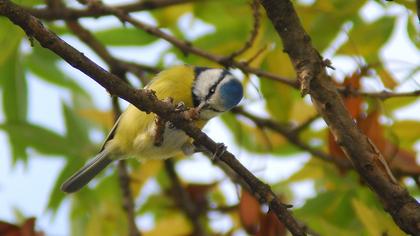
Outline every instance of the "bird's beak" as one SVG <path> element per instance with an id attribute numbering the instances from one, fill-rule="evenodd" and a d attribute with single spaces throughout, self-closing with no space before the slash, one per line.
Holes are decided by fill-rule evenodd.
<path id="1" fill-rule="evenodd" d="M 203 103 L 202 101 L 196 109 L 197 112 L 199 112 L 204 108 L 208 106 L 207 102 L 205 101 L 203 101 Z"/>

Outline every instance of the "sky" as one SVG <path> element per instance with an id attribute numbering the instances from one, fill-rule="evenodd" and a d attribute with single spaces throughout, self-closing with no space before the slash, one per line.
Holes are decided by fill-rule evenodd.
<path id="1" fill-rule="evenodd" d="M 55 216 L 46 210 L 48 198 L 55 180 L 65 162 L 59 158 L 43 155 L 31 150 L 28 164 L 19 163 L 13 167 L 11 160 L 11 155 L 8 140 L 6 134 L 0 130 L 0 220 L 14 222 L 17 211 L 28 217 L 33 216 L 37 217 L 37 227 L 52 236 L 61 236 L 68 235 L 69 229 L 68 219 L 69 207 L 69 200 L 64 202 Z M 270 183 L 286 178 L 299 169 L 310 157 L 306 154 L 281 158 L 252 155 L 241 150 L 235 145 L 231 136 L 220 120 L 216 118 L 209 123 L 203 130 L 216 141 L 225 143 L 231 152 L 236 155 L 243 164 L 259 177 Z M 63 134 L 65 130 L 61 108 L 62 102 L 70 103 L 70 94 L 65 90 L 51 85 L 31 75 L 28 79 L 29 86 L 29 121 L 44 126 Z M 420 62 L 420 55 L 415 47 L 408 40 L 403 27 L 406 19 L 403 8 L 397 7 L 384 14 L 376 2 L 371 1 L 362 11 L 362 15 L 366 20 L 371 21 L 385 14 L 399 15 L 398 26 L 391 39 L 381 52 L 381 56 L 389 61 L 397 61 L 409 63 Z M 222 179 L 224 175 L 219 169 L 214 167 L 208 159 L 198 154 L 186 160 L 180 162 L 176 169 L 183 179 L 198 181 L 204 183 Z M 111 52 L 123 58 L 144 63 L 151 64 L 157 60 L 158 51 L 162 51 L 169 45 L 165 42 L 159 41 L 148 48 L 144 49 L 132 48 L 113 48 Z M 79 72 L 63 63 L 63 67 L 67 72 L 72 74 L 83 87 L 90 92 L 95 104 L 102 110 L 110 109 L 109 97 L 103 88 Z M 212 27 L 198 21 L 191 23 L 192 17 L 185 15 L 179 24 L 194 28 L 189 30 L 191 39 L 204 33 L 211 31 Z M 293 190 L 299 198 L 293 203 L 298 205 L 303 203 L 305 199 L 313 195 L 312 184 L 309 180 L 292 186 Z M 353 70 L 357 65 L 352 61 L 344 58 L 334 57 L 332 61 L 335 67 L 340 68 L 339 72 L 331 72 L 344 74 Z M 93 26 L 97 29 L 111 25 L 119 25 L 119 21 L 107 16 L 98 20 L 83 20 L 86 26 Z M 399 111 L 396 116 L 401 119 L 419 119 L 418 114 L 412 111 L 420 111 L 420 101 L 413 106 Z M 85 46 L 70 37 L 63 38 L 102 66 L 104 63 Z M 233 203 L 238 201 L 235 186 L 228 181 L 223 181 L 223 190 L 228 194 L 228 202 Z M 139 218 L 137 223 L 141 229 L 150 229 L 153 224 L 151 217 L 147 215 Z M 214 216 L 213 226 L 223 232 L 229 225 L 228 220 Z M 402 91 L 420 87 L 420 77 L 417 73 L 416 82 L 411 81 L 398 88 Z M 142 199 L 156 190 L 156 183 L 151 182 L 144 187 Z M 264 115 L 263 103 L 252 103 L 252 109 Z M 365 84 L 366 89 L 377 90 L 383 88 L 376 82 Z M 389 66 L 395 69 L 397 78 L 405 77 L 397 68 L 402 66 L 400 62 Z M 147 14 L 141 13 L 135 16 L 154 24 L 154 21 Z M 4 121 L 4 116 L 0 111 L 0 122 Z M 169 56 L 166 60 L 170 62 L 174 59 Z M 247 89 L 251 93 L 255 93 L 255 89 Z M 319 126 L 326 125 L 320 120 Z M 94 137 L 99 140 L 104 137 Z M 140 59 L 137 55 L 143 55 Z M 420 149 L 420 143 L 416 148 Z M 142 201 L 138 198 L 137 203 Z"/>

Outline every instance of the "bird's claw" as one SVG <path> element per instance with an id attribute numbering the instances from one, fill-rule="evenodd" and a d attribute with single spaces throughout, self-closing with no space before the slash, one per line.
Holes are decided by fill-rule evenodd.
<path id="1" fill-rule="evenodd" d="M 212 157 L 212 161 L 214 162 L 218 162 L 219 161 L 221 156 L 223 156 L 223 154 L 227 151 L 227 147 L 222 143 L 217 143 L 217 147 L 215 152 L 214 153 Z"/>
<path id="2" fill-rule="evenodd" d="M 184 102 L 180 101 L 182 102 L 178 102 L 180 103 L 176 104 L 175 109 L 176 112 L 183 112 L 188 110 L 188 109 Z"/>

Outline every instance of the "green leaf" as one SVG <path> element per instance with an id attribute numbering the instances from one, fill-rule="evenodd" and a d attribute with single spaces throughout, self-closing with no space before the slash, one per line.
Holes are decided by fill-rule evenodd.
<path id="1" fill-rule="evenodd" d="M 264 130 L 258 127 L 252 126 L 236 118 L 233 114 L 229 113 L 224 113 L 221 117 L 223 121 L 231 131 L 234 134 L 235 142 L 247 150 L 252 152 L 259 153 L 265 153 L 269 152 L 272 154 L 287 155 L 296 154 L 299 150 L 288 142 L 286 140 L 284 137 L 277 133 L 269 130 Z M 254 135 L 244 135 L 252 133 Z"/>
<path id="2" fill-rule="evenodd" d="M 409 9 L 413 12 L 416 12 L 416 2 L 412 0 L 393 0 L 392 2 L 398 3 L 398 4 L 402 5 L 408 9 Z"/>
<path id="3" fill-rule="evenodd" d="M 153 11 L 151 12 L 153 16 L 158 22 L 159 27 L 163 27 L 167 28 L 169 27 L 176 26 L 180 17 L 186 13 L 191 12 L 193 4 L 192 6 L 191 2 L 190 4 L 184 4 L 176 5 L 159 9 L 160 10 Z"/>
<path id="4" fill-rule="evenodd" d="M 357 224 L 354 213 L 352 208 L 351 201 L 356 195 L 351 191 L 341 191 L 333 190 L 328 192 L 319 193 L 317 196 L 306 201 L 305 205 L 301 208 L 295 211 L 297 217 L 301 218 L 310 217 L 318 217 L 323 219 L 338 227 L 346 228 L 350 228 Z"/>
<path id="5" fill-rule="evenodd" d="M 291 87 L 271 80 L 263 79 L 260 80 L 261 92 L 265 98 L 267 111 L 270 113 L 275 120 L 282 122 L 288 121 L 290 116 L 294 101 L 298 98 L 298 92 L 290 88 Z"/>
<path id="6" fill-rule="evenodd" d="M 314 4 L 307 6 L 301 6 L 297 5 L 298 14 L 304 26 L 311 38 L 313 43 L 318 50 L 322 52 L 328 47 L 342 30 L 343 24 L 353 19 L 364 5 L 367 0 L 359 1 L 341 1 L 319 0 L 314 2 Z M 328 25 L 328 27 L 324 26 Z"/>
<path id="7" fill-rule="evenodd" d="M 53 211 L 53 213 L 56 213 L 62 202 L 66 196 L 66 194 L 60 189 L 63 182 L 73 174 L 74 174 L 77 169 L 82 167 L 85 159 L 71 156 L 72 157 L 68 157 L 68 160 L 62 171 L 61 171 L 54 184 L 50 195 L 47 207 Z"/>
<path id="8" fill-rule="evenodd" d="M 315 158 L 311 158 L 300 170 L 296 172 L 287 179 L 284 181 L 280 183 L 283 184 L 290 184 L 290 183 L 302 181 L 310 179 L 310 180 L 314 180 L 318 179 L 325 178 L 324 168 L 323 167 L 323 163 L 319 160 Z"/>
<path id="9" fill-rule="evenodd" d="M 159 195 L 155 194 L 157 195 L 151 195 L 142 206 L 138 209 L 137 214 L 141 214 L 150 213 L 154 215 L 157 219 L 161 218 L 167 215 L 169 211 L 174 205 L 173 200 L 168 197 L 164 195 L 160 194 Z"/>
<path id="10" fill-rule="evenodd" d="M 280 83 L 276 81 L 265 79 L 260 79 L 260 90 L 265 99 L 266 107 L 267 110 L 276 121 L 284 122 L 289 120 L 293 106 L 295 101 L 300 101 L 300 96 L 297 90 L 290 89 L 290 86 Z M 295 72 L 289 58 L 280 48 L 277 48 L 268 54 L 264 63 L 264 67 L 269 71 L 284 77 L 295 78 Z"/>
<path id="11" fill-rule="evenodd" d="M 8 60 L 3 62 L 0 66 L 0 76 L 3 80 L 2 84 L 3 92 L 3 103 L 6 120 L 13 121 L 22 121 L 26 120 L 28 107 L 27 100 L 27 84 L 25 74 L 22 69 L 22 66 L 18 50 L 17 45 L 15 45 L 14 52 L 9 56 Z"/>
<path id="12" fill-rule="evenodd" d="M 416 120 L 404 120 L 402 121 L 396 121 L 392 126 L 392 131 L 396 134 L 401 145 L 407 146 L 411 147 L 416 142 L 420 140 L 420 135 L 419 137 L 420 131 L 420 122 Z"/>
<path id="13" fill-rule="evenodd" d="M 59 68 L 58 63 L 61 59 L 55 54 L 50 51 L 40 47 L 41 46 L 37 45 L 33 47 L 32 53 L 26 56 L 24 60 L 24 66 L 30 69 L 32 73 L 36 75 L 41 79 L 58 86 L 69 89 L 75 92 L 88 96 L 87 92 L 77 83 Z"/>
<path id="14" fill-rule="evenodd" d="M 385 108 L 386 108 L 386 112 L 393 112 L 396 110 L 404 107 L 414 103 L 414 102 L 418 101 L 418 98 L 416 97 L 393 97 L 395 98 L 385 100 L 383 103 Z"/>
<path id="15" fill-rule="evenodd" d="M 0 74 L 3 99 L 3 109 L 6 120 L 14 122 L 22 122 L 26 120 L 28 107 L 28 98 L 27 83 L 21 61 L 18 48 L 20 40 L 15 38 L 17 40 L 13 45 L 7 42 L 6 41 L 4 46 L 9 47 L 4 49 L 5 54 L 0 54 L 0 60 L 8 58 L 0 63 Z M 27 160 L 26 146 L 19 140 L 19 135 L 14 133 L 9 133 L 9 138 L 14 164 L 18 160 Z M 13 35 L 13 29 L 11 33 L 12 40 L 17 35 Z M 0 42 L 1 40 L 2 35 L 0 35 Z M 8 57 L 1 57 L 6 56 Z"/>
<path id="16" fill-rule="evenodd" d="M 78 147 L 82 147 L 89 146 L 90 142 L 88 131 L 87 123 L 75 114 L 73 110 L 70 107 L 63 103 L 62 105 L 65 121 L 67 133 L 66 136 L 69 141 L 73 146 Z"/>
<path id="17" fill-rule="evenodd" d="M 8 61 L 14 59 L 8 58 L 10 57 L 16 57 L 16 51 L 24 35 L 24 32 L 18 27 L 11 23 L 8 19 L 3 17 L 4 18 L 0 18 L 0 51 L 1 49 L 0 58 L 0 65 L 2 65 Z M 5 77 L 0 77 L 3 78 Z"/>
<path id="18" fill-rule="evenodd" d="M 395 224 L 389 216 L 384 212 L 380 212 L 376 209 L 370 207 L 363 202 L 357 199 L 352 199 L 352 204 L 358 217 L 370 235 L 382 235 L 385 233 L 389 235 L 393 235 L 397 236 L 402 235 L 400 236 L 407 235 L 401 231 Z"/>
<path id="19" fill-rule="evenodd" d="M 338 49 L 337 54 L 358 55 L 362 55 L 366 58 L 368 62 L 375 61 L 380 50 L 385 44 L 388 40 L 394 28 L 395 17 L 385 16 L 371 23 L 365 23 L 362 21 L 355 22 L 355 23 L 349 34 L 349 40 Z"/>
<path id="20" fill-rule="evenodd" d="M 40 0 L 15 0 L 17 1 L 13 1 L 20 5 L 29 6 L 33 6 L 45 3 L 44 1 Z"/>
<path id="21" fill-rule="evenodd" d="M 154 42 L 158 39 L 153 36 L 142 30 L 132 27 L 121 27 L 119 28 L 114 28 L 101 31 L 94 32 L 94 35 L 103 43 L 109 46 L 143 46 Z"/>
<path id="22" fill-rule="evenodd" d="M 417 17 L 408 17 L 407 22 L 407 31 L 409 38 L 413 44 L 418 48 L 416 49 L 420 49 L 420 30 Z"/>
<path id="23" fill-rule="evenodd" d="M 74 146 L 73 148 L 64 137 L 45 128 L 32 124 L 24 122 L 8 122 L 0 125 L 0 129 L 2 129 L 17 138 L 15 141 L 22 145 L 26 147 L 32 147 L 42 153 L 52 155 L 72 155 L 77 154 L 77 150 Z"/>

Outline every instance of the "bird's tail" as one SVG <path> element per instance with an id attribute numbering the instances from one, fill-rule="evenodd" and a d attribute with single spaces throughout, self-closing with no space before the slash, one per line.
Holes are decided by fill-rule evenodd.
<path id="1" fill-rule="evenodd" d="M 61 188 L 62 192 L 71 193 L 75 192 L 79 190 L 84 186 L 109 164 L 113 161 L 109 154 L 109 149 L 105 148 L 81 169 L 74 174 L 62 184 Z"/>

